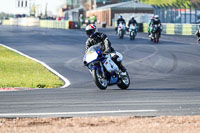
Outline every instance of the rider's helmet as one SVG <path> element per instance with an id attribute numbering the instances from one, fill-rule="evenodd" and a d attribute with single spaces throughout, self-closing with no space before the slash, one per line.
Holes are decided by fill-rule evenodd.
<path id="1" fill-rule="evenodd" d="M 159 20 L 159 16 L 157 15 L 155 15 L 155 20 L 158 21 Z"/>
<path id="2" fill-rule="evenodd" d="M 86 27 L 85 31 L 86 29 L 86 33 L 88 37 L 92 37 L 92 36 L 96 30 L 96 26 L 94 24 L 90 24 Z"/>
<path id="3" fill-rule="evenodd" d="M 123 16 L 121 15 L 120 14 L 119 19 L 123 19 Z"/>
<path id="4" fill-rule="evenodd" d="M 133 20 L 134 20 L 134 17 L 130 18 Z"/>

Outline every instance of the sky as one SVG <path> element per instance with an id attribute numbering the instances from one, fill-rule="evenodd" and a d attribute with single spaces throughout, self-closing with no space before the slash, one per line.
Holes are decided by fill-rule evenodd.
<path id="1" fill-rule="evenodd" d="M 61 5 L 64 5 L 66 1 L 67 0 L 31 0 L 32 2 L 30 3 L 33 3 L 35 1 L 35 3 L 39 6 L 39 10 L 43 12 L 44 14 L 45 10 L 46 2 L 47 4 L 48 2 L 47 7 L 48 12 L 50 12 L 54 15 L 56 15 L 58 11 L 57 11 L 60 6 L 61 8 Z M 19 13 L 23 11 L 21 10 L 28 10 L 30 9 L 18 8 L 17 5 L 18 0 L 0 0 L 0 12 L 11 13 Z"/>

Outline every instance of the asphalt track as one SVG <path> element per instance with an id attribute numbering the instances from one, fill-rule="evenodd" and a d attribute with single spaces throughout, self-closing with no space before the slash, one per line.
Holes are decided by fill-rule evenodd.
<path id="1" fill-rule="evenodd" d="M 140 116 L 182 115 L 200 115 L 200 45 L 196 43 L 196 38 L 193 36 L 162 36 L 159 44 L 155 44 L 150 42 L 146 34 L 142 33 L 138 33 L 136 40 L 132 41 L 126 35 L 123 40 L 118 38 L 112 29 L 99 29 L 99 31 L 106 33 L 112 43 L 113 47 L 124 55 L 123 63 L 127 67 L 131 81 L 130 86 L 128 90 L 121 90 L 116 86 L 109 87 L 104 91 L 100 90 L 96 87 L 88 70 L 83 66 L 82 59 L 84 54 L 85 46 L 86 36 L 83 30 L 69 30 L 47 29 L 43 29 L 35 27 L 0 26 L 0 43 L 4 44 L 32 57 L 44 62 L 68 79 L 72 85 L 66 88 L 38 89 L 30 89 L 18 91 L 4 91 L 0 92 L 0 117 L 43 117 L 48 116 L 55 117 L 60 116 L 64 117 L 83 116 L 103 116 L 107 115 Z"/>

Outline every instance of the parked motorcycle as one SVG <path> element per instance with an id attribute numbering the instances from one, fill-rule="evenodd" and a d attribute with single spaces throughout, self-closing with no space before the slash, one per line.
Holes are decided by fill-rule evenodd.
<path id="1" fill-rule="evenodd" d="M 131 24 L 129 28 L 129 32 L 130 40 L 134 40 L 137 33 L 137 26 L 132 24 Z"/>
<path id="2" fill-rule="evenodd" d="M 118 28 L 118 34 L 120 39 L 123 39 L 126 29 L 126 28 L 125 24 L 121 23 L 119 23 Z"/>
<path id="3" fill-rule="evenodd" d="M 126 72 L 122 72 L 112 59 L 110 54 L 104 54 L 101 49 L 101 45 L 99 44 L 92 46 L 87 50 L 83 59 L 83 61 L 84 65 L 88 67 L 88 68 L 91 73 L 95 83 L 99 89 L 104 90 L 108 87 L 106 86 L 116 85 L 121 89 L 126 89 L 128 88 L 130 83 L 130 79 L 127 70 Z"/>
<path id="4" fill-rule="evenodd" d="M 161 30 L 161 26 L 156 24 L 154 26 L 153 24 L 151 36 L 151 41 L 155 42 L 153 43 L 158 43 L 159 41 Z"/>

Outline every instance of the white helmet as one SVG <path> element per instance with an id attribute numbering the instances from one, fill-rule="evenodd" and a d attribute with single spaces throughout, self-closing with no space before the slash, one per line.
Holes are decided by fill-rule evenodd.
<path id="1" fill-rule="evenodd" d="M 155 15 L 155 19 L 159 19 L 159 16 L 157 15 Z"/>
<path id="2" fill-rule="evenodd" d="M 96 26 L 94 24 L 90 24 L 86 27 L 85 31 L 86 29 L 86 33 L 88 37 L 92 37 L 91 36 L 96 30 Z"/>

